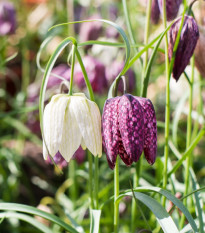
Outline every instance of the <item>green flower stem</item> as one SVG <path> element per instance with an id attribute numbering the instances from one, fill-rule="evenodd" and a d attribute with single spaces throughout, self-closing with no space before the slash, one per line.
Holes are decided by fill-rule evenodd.
<path id="1" fill-rule="evenodd" d="M 163 175 L 164 173 L 163 180 L 163 188 L 166 189 L 168 179 L 167 175 L 168 171 L 168 162 L 169 150 L 169 146 L 168 144 L 169 140 L 170 126 L 169 128 L 170 122 L 170 85 L 169 66 L 168 47 L 168 36 L 166 32 L 165 37 L 165 58 L 166 76 L 166 107 L 165 126 L 165 138 L 164 157 L 164 170 Z M 163 21 L 164 27 L 166 30 L 167 26 L 166 7 L 166 0 L 163 0 Z M 166 199 L 164 196 L 162 200 L 163 206 L 165 206 Z"/>
<path id="2" fill-rule="evenodd" d="M 75 60 L 76 48 L 77 48 L 75 44 L 73 44 L 72 49 L 72 58 L 71 71 L 70 84 L 69 91 L 69 95 L 72 95 L 73 91 L 72 92 L 73 84 L 73 76 L 74 72 Z"/>
<path id="3" fill-rule="evenodd" d="M 147 6 L 146 17 L 146 24 L 145 29 L 144 40 L 144 44 L 147 45 L 148 43 L 149 36 L 150 26 L 151 10 L 152 0 L 148 0 Z M 148 49 L 145 53 L 145 56 L 143 62 L 143 70 L 141 79 L 141 84 L 143 84 L 144 79 L 144 75 L 146 71 L 148 60 Z M 141 88 L 142 90 L 142 87 Z"/>
<path id="4" fill-rule="evenodd" d="M 73 182 L 69 190 L 69 193 L 72 201 L 73 200 L 75 201 L 77 198 L 77 184 L 75 170 L 76 172 L 76 162 L 75 160 L 71 160 L 69 163 L 69 177 L 72 181 Z"/>
<path id="5" fill-rule="evenodd" d="M 94 205 L 93 192 L 93 165 L 92 167 L 93 163 L 93 156 L 89 151 L 88 153 L 89 169 L 89 187 L 90 203 L 90 208 L 93 209 L 94 209 Z"/>
<path id="6" fill-rule="evenodd" d="M 194 74 L 194 57 L 192 57 L 191 62 L 192 69 L 191 80 L 190 90 L 189 101 L 189 111 L 187 121 L 187 125 L 186 144 L 186 148 L 187 150 L 191 143 L 192 123 L 192 118 L 191 113 L 192 115 L 193 97 L 193 92 Z M 185 197 L 187 195 L 189 190 L 189 186 L 190 176 L 189 177 L 191 162 L 191 152 L 188 157 L 186 159 L 185 177 L 185 189 L 184 193 Z M 180 224 L 182 228 L 183 224 L 184 226 L 185 217 L 183 214 Z M 187 208 L 187 199 L 184 200 L 184 204 Z"/>
<path id="7" fill-rule="evenodd" d="M 94 96 L 91 84 L 90 83 L 87 73 L 85 68 L 80 54 L 77 48 L 76 50 L 76 54 L 77 58 L 82 70 L 82 72 L 84 76 L 85 82 L 88 89 L 89 94 L 91 102 L 92 101 L 94 101 Z"/>
<path id="8" fill-rule="evenodd" d="M 99 178 L 99 159 L 97 155 L 95 158 L 95 173 L 94 177 L 95 183 L 94 189 L 95 188 L 94 194 L 95 192 L 95 209 L 98 209 L 99 208 L 98 193 L 98 188 L 99 184 L 98 186 L 99 182 L 98 184 Z"/>
<path id="9" fill-rule="evenodd" d="M 117 199 L 119 195 L 119 156 L 118 154 L 116 161 L 114 172 L 114 233 L 118 233 L 119 217 L 119 201 L 118 203 Z"/>

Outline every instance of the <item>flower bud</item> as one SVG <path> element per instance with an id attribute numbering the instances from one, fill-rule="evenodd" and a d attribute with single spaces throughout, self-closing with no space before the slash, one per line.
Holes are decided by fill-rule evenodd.
<path id="1" fill-rule="evenodd" d="M 166 11 L 167 21 L 171 21 L 175 19 L 177 16 L 179 8 L 182 2 L 182 0 L 166 0 Z M 163 0 L 158 0 L 159 8 L 159 9 L 162 15 L 163 13 Z"/>
<path id="2" fill-rule="evenodd" d="M 16 27 L 16 13 L 13 4 L 7 1 L 3 1 L 1 2 L 0 3 L 0 34 L 1 36 L 15 33 Z"/>
<path id="3" fill-rule="evenodd" d="M 188 64 L 196 46 L 199 36 L 199 32 L 197 24 L 193 17 L 185 15 L 184 22 L 182 29 L 180 37 L 180 39 L 176 53 L 175 58 L 173 69 L 173 77 L 177 82 L 179 78 Z M 179 17 L 171 27 L 170 29 L 169 36 L 169 59 L 171 60 L 173 53 L 173 51 L 177 36 L 181 23 L 181 17 Z"/>

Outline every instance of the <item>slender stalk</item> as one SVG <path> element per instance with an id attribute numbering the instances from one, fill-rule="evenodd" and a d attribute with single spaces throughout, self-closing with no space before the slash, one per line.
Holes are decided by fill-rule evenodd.
<path id="1" fill-rule="evenodd" d="M 166 76 L 166 106 L 165 125 L 165 138 L 164 157 L 164 170 L 163 175 L 164 173 L 163 180 L 163 188 L 166 189 L 168 177 L 167 178 L 168 166 L 169 147 L 169 145 L 168 145 L 170 130 L 170 90 L 170 86 L 169 67 L 168 46 L 168 36 L 166 32 L 165 37 L 165 58 Z M 166 0 L 163 0 L 163 21 L 164 27 L 166 30 L 167 26 L 166 7 Z M 164 196 L 162 200 L 163 206 L 165 206 L 166 199 Z"/>
<path id="2" fill-rule="evenodd" d="M 141 156 L 138 162 L 137 161 L 135 172 L 133 176 L 133 188 L 135 188 L 139 186 L 140 175 L 141 173 L 142 160 L 142 156 Z M 134 200 L 132 201 L 131 214 L 132 212 L 131 219 L 131 232 L 134 233 L 136 229 L 136 217 L 137 213 L 136 215 L 137 203 L 137 199 L 136 201 L 133 197 Z"/>
<path id="3" fill-rule="evenodd" d="M 152 0 L 148 0 L 148 2 L 146 14 L 146 22 L 145 29 L 144 40 L 144 44 L 147 45 L 148 43 L 149 36 L 150 26 L 151 10 Z M 141 84 L 143 84 L 144 76 L 147 66 L 148 60 L 148 49 L 145 53 L 145 56 L 143 62 L 143 68 L 142 77 Z M 142 87 L 141 88 L 142 90 Z"/>
<path id="4" fill-rule="evenodd" d="M 95 184 L 94 188 L 95 200 L 95 209 L 98 209 L 99 205 L 98 196 L 98 189 L 99 173 L 99 159 L 97 155 L 95 158 L 95 173 L 94 178 Z"/>
<path id="5" fill-rule="evenodd" d="M 193 96 L 193 92 L 194 74 L 194 57 L 192 57 L 191 62 L 192 69 L 191 80 L 190 90 L 189 101 L 189 112 L 187 122 L 187 127 L 186 148 L 187 150 L 191 143 L 192 123 L 192 118 L 191 113 L 192 115 Z M 191 153 L 190 153 L 186 160 L 185 177 L 185 189 L 184 194 L 185 196 L 188 194 L 189 186 L 189 182 L 190 178 L 189 173 L 191 162 Z M 180 222 L 181 228 L 183 225 L 185 220 L 185 216 L 183 215 Z M 187 208 L 187 199 L 184 200 L 184 204 Z"/>
<path id="6" fill-rule="evenodd" d="M 69 91 L 69 95 L 72 95 L 73 91 L 72 93 L 73 81 L 73 76 L 74 72 L 75 60 L 76 49 L 76 45 L 73 45 L 72 48 L 72 59 L 71 70 L 70 85 Z"/>
<path id="7" fill-rule="evenodd" d="M 114 174 L 114 233 L 118 233 L 119 217 L 119 203 L 120 202 L 116 201 L 119 195 L 119 156 L 117 156 L 115 167 Z"/>
<path id="8" fill-rule="evenodd" d="M 77 185 L 75 171 L 76 171 L 76 167 L 75 160 L 71 160 L 69 163 L 69 177 L 73 182 L 69 190 L 70 196 L 72 201 L 73 200 L 75 201 L 77 197 L 77 188 L 76 183 Z"/>
<path id="9" fill-rule="evenodd" d="M 93 181 L 92 183 L 93 179 L 93 165 L 92 167 L 93 163 L 93 158 L 91 153 L 89 151 L 88 153 L 89 169 L 89 187 L 90 203 L 90 208 L 93 209 L 94 209 L 94 205 L 93 194 Z"/>

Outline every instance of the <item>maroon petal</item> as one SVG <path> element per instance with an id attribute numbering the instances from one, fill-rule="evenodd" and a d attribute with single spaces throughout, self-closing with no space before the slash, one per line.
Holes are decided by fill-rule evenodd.
<path id="1" fill-rule="evenodd" d="M 155 111 L 152 103 L 149 99 L 145 98 L 136 97 L 137 99 L 140 103 L 144 110 L 144 127 L 145 125 L 144 132 L 144 153 L 145 157 L 148 162 L 148 163 L 152 165 L 155 162 L 157 153 L 157 127 Z"/>
<path id="2" fill-rule="evenodd" d="M 119 152 L 119 141 L 120 137 L 118 121 L 118 104 L 120 100 L 120 97 L 116 97 L 107 100 L 104 107 L 102 117 L 102 131 L 103 147 L 107 157 L 108 163 L 111 169 L 114 169 L 116 161 L 117 156 Z"/>
<path id="3" fill-rule="evenodd" d="M 144 140 L 144 126 L 143 109 L 140 104 L 138 100 L 131 95 L 129 94 L 125 94 L 120 98 L 119 107 L 119 128 L 122 140 L 123 145 L 127 153 L 126 154 L 120 153 L 119 154 L 122 159 L 125 163 L 125 164 L 130 165 L 132 160 L 133 161 L 138 161 L 143 150 Z"/>

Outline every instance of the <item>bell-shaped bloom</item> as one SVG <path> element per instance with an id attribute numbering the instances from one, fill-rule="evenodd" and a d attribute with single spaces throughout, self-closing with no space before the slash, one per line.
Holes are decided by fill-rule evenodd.
<path id="1" fill-rule="evenodd" d="M 127 166 L 131 165 L 133 162 L 137 162 L 142 154 L 143 150 L 145 151 L 147 161 L 151 164 L 153 164 L 155 160 L 156 156 L 156 143 L 157 139 L 156 134 L 157 131 L 156 126 L 156 121 L 154 109 L 150 101 L 144 98 L 135 97 L 129 94 L 125 94 L 124 96 L 112 98 L 107 100 L 104 107 L 102 118 L 102 126 L 103 146 L 107 157 L 108 163 L 111 169 L 114 169 L 116 160 L 118 154 Z M 151 145 L 148 144 L 151 142 Z"/>
<path id="2" fill-rule="evenodd" d="M 171 21 L 175 19 L 177 16 L 179 9 L 180 6 L 182 2 L 182 0 L 166 0 L 166 11 L 167 21 Z M 159 8 L 159 9 L 162 15 L 163 13 L 163 0 L 158 0 Z"/>
<path id="3" fill-rule="evenodd" d="M 14 7 L 12 3 L 7 1 L 4 1 L 0 2 L 0 35 L 6 35 L 15 33 L 16 27 L 16 12 Z"/>
<path id="4" fill-rule="evenodd" d="M 160 12 L 159 7 L 158 0 L 152 0 L 151 15 L 151 20 L 153 24 L 157 24 L 159 22 L 160 16 Z"/>
<path id="5" fill-rule="evenodd" d="M 199 36 L 199 30 L 196 22 L 193 17 L 185 15 L 184 22 L 180 37 L 180 39 L 176 53 L 175 58 L 173 69 L 173 77 L 177 82 L 179 78 L 188 64 L 192 56 L 198 40 Z M 181 18 L 180 16 L 172 26 L 171 26 L 169 34 L 169 59 L 171 60 L 173 54 L 173 50 L 181 23 Z"/>
<path id="6" fill-rule="evenodd" d="M 107 81 L 105 75 L 105 66 L 101 62 L 94 58 L 90 56 L 86 56 L 85 58 L 84 56 L 83 62 L 88 75 L 89 80 L 91 84 L 92 88 L 95 93 L 102 94 L 106 90 L 107 86 Z M 86 86 L 83 73 L 80 66 L 78 62 L 78 64 L 76 64 L 74 72 L 75 80 L 76 85 L 77 83 L 78 88 L 82 90 L 82 89 L 86 87 Z"/>
<path id="7" fill-rule="evenodd" d="M 53 158 L 58 151 L 68 163 L 80 145 L 84 149 L 88 148 L 94 156 L 101 156 L 102 154 L 101 122 L 100 112 L 98 107 L 95 102 L 88 100 L 85 95 L 80 93 L 81 94 L 75 94 L 72 96 L 65 94 L 59 94 L 52 97 L 51 101 L 47 104 L 45 108 L 43 121 L 44 129 L 44 139 L 43 154 L 45 159 L 47 159 L 48 152 Z"/>

